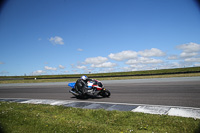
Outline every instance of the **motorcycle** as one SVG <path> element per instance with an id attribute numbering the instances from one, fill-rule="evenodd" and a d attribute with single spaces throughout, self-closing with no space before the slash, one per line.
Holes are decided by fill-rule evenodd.
<path id="1" fill-rule="evenodd" d="M 109 97 L 111 95 L 110 91 L 104 88 L 104 86 L 101 81 L 95 80 L 90 80 L 92 81 L 88 81 L 87 84 L 88 88 L 87 93 L 83 94 L 79 91 L 80 90 L 75 89 L 75 84 L 76 84 L 75 82 L 67 84 L 69 85 L 67 86 L 70 86 L 72 88 L 69 92 L 73 94 L 75 97 L 80 98 L 95 97 L 101 96 L 104 97 Z"/>

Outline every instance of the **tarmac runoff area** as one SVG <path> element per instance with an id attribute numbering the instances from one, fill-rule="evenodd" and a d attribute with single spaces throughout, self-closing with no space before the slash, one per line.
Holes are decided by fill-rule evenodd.
<path id="1" fill-rule="evenodd" d="M 120 103 L 102 102 L 98 102 L 86 101 L 88 102 L 83 101 L 79 101 L 63 100 L 58 100 L 38 99 L 19 99 L 7 98 L 5 99 L 0 99 L 0 101 L 13 102 L 21 103 L 38 104 L 44 104 L 61 106 L 78 108 L 89 109 L 104 109 L 110 111 L 115 110 L 122 111 L 126 111 L 139 112 L 153 114 L 164 115 L 175 116 L 192 118 L 196 119 L 200 119 L 200 108 L 183 107 L 179 106 L 168 106 L 156 105 L 132 104 Z"/>

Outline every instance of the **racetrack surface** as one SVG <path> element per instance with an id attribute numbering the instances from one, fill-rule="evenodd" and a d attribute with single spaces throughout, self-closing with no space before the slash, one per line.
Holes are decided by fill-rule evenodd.
<path id="1" fill-rule="evenodd" d="M 83 101 L 111 102 L 120 103 L 143 104 L 157 105 L 176 106 L 193 107 L 200 108 L 200 77 L 188 77 L 186 78 L 174 78 L 152 79 L 140 79 L 126 80 L 102 81 L 105 87 L 110 90 L 111 94 L 111 98 L 102 98 L 86 99 Z M 0 84 L 0 98 L 18 98 L 41 99 L 50 99 L 65 100 L 82 101 L 84 100 L 76 99 L 70 92 L 69 94 L 70 87 L 67 86 L 68 82 L 62 82 L 60 83 L 39 83 L 17 84 Z"/>

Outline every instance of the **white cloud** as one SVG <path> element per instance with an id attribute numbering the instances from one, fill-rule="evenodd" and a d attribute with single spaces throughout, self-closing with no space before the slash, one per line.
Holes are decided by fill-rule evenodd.
<path id="1" fill-rule="evenodd" d="M 182 52 L 180 55 L 181 58 L 186 58 L 193 57 L 199 55 L 200 49 L 200 44 L 194 43 L 191 42 L 191 43 L 179 45 L 178 44 L 177 48 L 183 51 Z"/>
<path id="2" fill-rule="evenodd" d="M 57 36 L 53 37 L 52 37 L 48 40 L 52 43 L 55 44 L 64 45 L 63 39 L 61 37 Z"/>
<path id="3" fill-rule="evenodd" d="M 173 63 L 169 64 L 170 67 L 173 67 L 177 68 L 181 66 L 178 62 L 171 62 Z"/>
<path id="4" fill-rule="evenodd" d="M 134 70 L 130 67 L 121 67 L 120 69 L 123 71 L 132 71 Z"/>
<path id="5" fill-rule="evenodd" d="M 99 57 L 95 57 L 87 58 L 85 59 L 84 63 L 89 64 L 100 64 L 105 62 L 109 59 L 105 57 L 97 56 Z"/>
<path id="6" fill-rule="evenodd" d="M 143 51 L 139 51 L 138 53 L 142 56 L 147 57 L 154 57 L 152 56 L 156 57 L 165 56 L 166 54 L 160 50 L 156 48 L 152 48 L 149 50 L 147 49 Z"/>
<path id="7" fill-rule="evenodd" d="M 117 61 L 120 61 L 128 59 L 136 58 L 137 56 L 137 52 L 129 50 L 127 51 L 123 51 L 115 54 L 111 53 L 112 54 L 108 55 L 109 58 Z"/>
<path id="8" fill-rule="evenodd" d="M 83 51 L 83 49 L 78 48 L 77 51 Z"/>
<path id="9" fill-rule="evenodd" d="M 146 65 L 140 64 L 133 64 L 127 67 L 121 67 L 120 69 L 124 71 L 131 71 L 144 70 Z"/>
<path id="10" fill-rule="evenodd" d="M 126 64 L 132 65 L 133 64 L 151 64 L 162 63 L 163 61 L 159 59 L 149 58 L 144 57 L 140 57 L 137 59 L 131 59 L 126 62 Z"/>
<path id="11" fill-rule="evenodd" d="M 185 61 L 188 62 L 200 62 L 200 58 L 186 58 Z"/>
<path id="12" fill-rule="evenodd" d="M 65 66 L 59 65 L 60 70 L 61 69 L 65 69 Z"/>
<path id="13" fill-rule="evenodd" d="M 46 72 L 42 70 L 38 70 L 33 72 L 32 71 L 32 75 L 40 75 L 46 73 Z"/>
<path id="14" fill-rule="evenodd" d="M 115 71 L 115 68 L 104 68 L 100 70 L 99 73 L 107 73 Z"/>
<path id="15" fill-rule="evenodd" d="M 145 67 L 145 65 L 135 64 L 131 65 L 130 66 L 130 67 L 135 68 L 141 68 Z"/>
<path id="16" fill-rule="evenodd" d="M 69 73 L 69 71 L 65 70 L 67 71 L 61 71 L 64 73 Z"/>
<path id="17" fill-rule="evenodd" d="M 101 64 L 92 64 L 91 67 L 104 68 L 110 68 L 116 66 L 116 63 L 106 62 L 105 62 Z"/>
<path id="18" fill-rule="evenodd" d="M 175 60 L 179 58 L 178 57 L 177 55 L 172 55 L 167 58 L 167 59 L 171 60 Z"/>
<path id="19" fill-rule="evenodd" d="M 195 43 L 188 43 L 190 44 L 186 44 L 177 46 L 177 48 L 181 50 L 180 54 L 175 53 L 171 55 L 166 55 L 166 53 L 161 50 L 157 48 L 153 48 L 139 51 L 140 52 L 129 50 L 123 51 L 116 53 L 111 53 L 106 57 L 102 57 L 102 56 L 86 58 L 83 62 L 78 64 L 79 65 L 72 65 L 72 68 L 77 69 L 79 73 L 86 72 L 105 72 L 105 69 L 110 71 L 111 72 L 115 70 L 120 71 L 125 71 L 146 70 L 163 69 L 170 68 L 189 67 L 194 66 L 198 66 L 200 61 L 200 52 L 199 54 L 200 48 L 199 50 L 200 45 Z M 78 49 L 76 50 L 80 51 L 83 49 Z M 112 59 L 114 61 L 109 61 Z"/>
<path id="20" fill-rule="evenodd" d="M 57 68 L 49 67 L 50 66 L 45 66 L 45 69 L 48 70 L 55 70 L 53 71 L 57 70 Z"/>
<path id="21" fill-rule="evenodd" d="M 75 64 L 70 64 L 72 68 L 75 68 Z"/>
<path id="22" fill-rule="evenodd" d="M 167 62 L 167 63 L 163 63 L 163 64 L 161 64 L 158 66 L 159 69 L 169 69 L 169 68 L 178 68 L 182 66 L 182 67 L 184 66 L 181 62 Z M 183 66 L 182 65 L 183 65 Z"/>
<path id="23" fill-rule="evenodd" d="M 88 67 L 84 66 L 78 66 L 80 65 L 76 66 L 78 69 L 86 69 Z"/>
<path id="24" fill-rule="evenodd" d="M 182 50 L 187 53 L 196 52 L 200 51 L 200 44 L 194 43 L 191 42 L 191 43 L 179 45 L 178 44 L 177 48 Z"/>
<path id="25" fill-rule="evenodd" d="M 192 57 L 198 55 L 198 53 L 196 52 L 182 52 L 180 55 L 180 57 L 185 58 Z"/>
<path id="26" fill-rule="evenodd" d="M 194 64 L 194 66 L 199 67 L 200 66 L 200 62 L 199 64 Z"/>

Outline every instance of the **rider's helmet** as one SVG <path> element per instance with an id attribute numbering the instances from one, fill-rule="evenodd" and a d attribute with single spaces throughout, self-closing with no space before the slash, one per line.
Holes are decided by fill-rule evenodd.
<path id="1" fill-rule="evenodd" d="M 84 80 L 88 79 L 88 77 L 84 75 L 80 77 L 82 78 L 80 79 Z"/>

